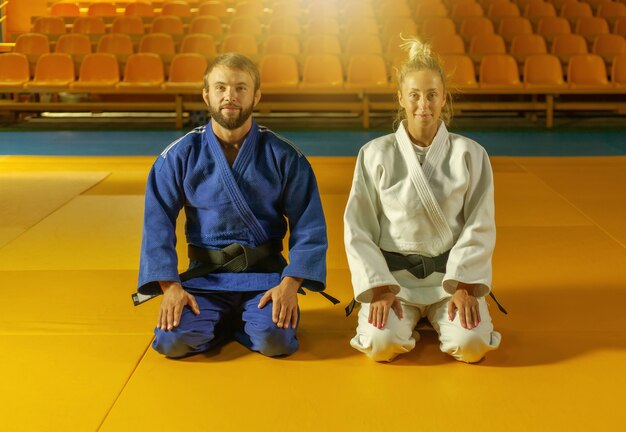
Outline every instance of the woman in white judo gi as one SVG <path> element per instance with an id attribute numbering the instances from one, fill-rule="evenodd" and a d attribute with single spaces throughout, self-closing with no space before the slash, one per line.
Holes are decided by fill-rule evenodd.
<path id="1" fill-rule="evenodd" d="M 420 336 L 414 329 L 420 318 L 426 317 L 439 335 L 440 349 L 458 360 L 471 363 L 481 360 L 488 351 L 496 349 L 500 343 L 500 334 L 494 331 L 484 296 L 490 292 L 492 279 L 491 260 L 495 244 L 495 232 L 492 172 L 487 153 L 479 144 L 465 137 L 447 132 L 446 124 L 452 115 L 444 72 L 438 59 L 428 45 L 416 40 L 410 40 L 404 44 L 410 58 L 398 69 L 399 126 L 395 133 L 375 139 L 361 148 L 356 164 L 353 182 L 344 217 L 346 249 L 356 301 L 361 304 L 356 334 L 351 341 L 352 346 L 376 361 L 390 361 L 398 355 L 412 350 Z"/>

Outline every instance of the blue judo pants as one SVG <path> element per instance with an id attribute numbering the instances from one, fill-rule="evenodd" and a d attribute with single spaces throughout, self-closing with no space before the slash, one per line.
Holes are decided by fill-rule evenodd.
<path id="1" fill-rule="evenodd" d="M 196 316 L 188 306 L 184 307 L 178 327 L 168 331 L 155 328 L 155 339 L 152 347 L 158 352 L 170 358 L 180 358 L 209 350 L 234 339 L 251 350 L 272 357 L 290 355 L 298 350 L 298 342 L 296 336 L 296 329 L 288 328 L 278 328 L 272 320 L 272 301 L 259 310 L 258 304 L 265 291 L 242 292 L 196 292 L 192 292 L 199 306 L 200 314 Z"/>

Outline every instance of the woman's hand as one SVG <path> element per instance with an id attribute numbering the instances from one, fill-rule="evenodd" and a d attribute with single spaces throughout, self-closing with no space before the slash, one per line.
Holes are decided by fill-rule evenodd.
<path id="1" fill-rule="evenodd" d="M 403 319 L 403 314 L 401 304 L 394 294 L 388 286 L 379 287 L 373 288 L 373 295 L 369 312 L 368 322 L 379 329 L 383 329 L 387 322 L 389 311 L 392 309 L 399 319 Z"/>
<path id="2" fill-rule="evenodd" d="M 462 327 L 470 330 L 478 326 L 481 320 L 480 316 L 478 300 L 473 294 L 474 290 L 474 285 L 466 284 L 459 282 L 457 289 L 448 304 L 448 317 L 451 322 L 454 319 L 458 310 L 460 322 Z"/>

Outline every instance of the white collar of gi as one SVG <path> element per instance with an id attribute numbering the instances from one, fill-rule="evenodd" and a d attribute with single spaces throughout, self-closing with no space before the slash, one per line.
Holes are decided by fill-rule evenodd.
<path id="1" fill-rule="evenodd" d="M 430 146 L 431 147 L 427 154 L 421 167 L 425 178 L 429 179 L 433 172 L 440 164 L 441 160 L 448 150 L 449 144 L 449 133 L 443 121 L 442 120 Z M 400 134 L 402 136 L 397 136 L 398 141 L 402 141 L 412 143 L 405 126 L 406 120 L 401 122 L 396 134 Z"/>

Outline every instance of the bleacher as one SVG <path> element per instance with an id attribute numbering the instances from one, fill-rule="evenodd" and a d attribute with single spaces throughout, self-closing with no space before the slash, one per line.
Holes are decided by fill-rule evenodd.
<path id="1" fill-rule="evenodd" d="M 13 113 L 55 111 L 163 111 L 176 113 L 177 127 L 182 127 L 184 112 L 205 109 L 200 95 L 205 64 L 220 53 L 235 51 L 248 55 L 260 66 L 263 96 L 258 108 L 260 112 L 342 112 L 361 116 L 364 127 L 369 127 L 371 112 L 394 112 L 397 108 L 394 67 L 407 56 L 398 47 L 402 36 L 416 35 L 430 42 L 442 58 L 449 77 L 449 88 L 456 92 L 455 113 L 481 111 L 506 111 L 545 114 L 546 126 L 551 128 L 555 111 L 601 111 L 626 114 L 626 1 L 526 0 L 330 0 L 181 1 L 155 2 L 53 2 L 46 16 L 32 17 L 31 32 L 17 35 L 12 52 L 0 55 L 0 110 Z"/>

